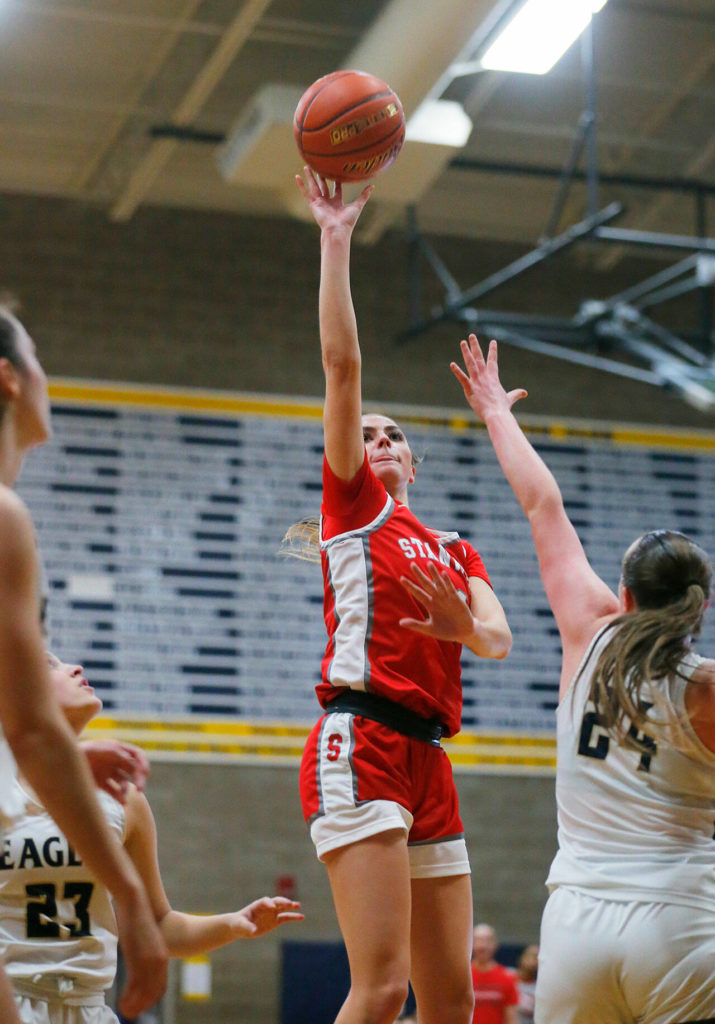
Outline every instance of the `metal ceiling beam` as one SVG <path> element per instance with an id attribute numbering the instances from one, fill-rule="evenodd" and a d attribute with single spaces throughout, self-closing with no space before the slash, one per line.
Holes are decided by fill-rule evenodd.
<path id="1" fill-rule="evenodd" d="M 253 32 L 253 39 L 292 46 L 332 49 L 338 44 L 342 44 L 358 37 L 359 33 L 356 28 L 332 25 L 325 23 L 302 21 L 295 19 L 265 17 Z"/>
<path id="2" fill-rule="evenodd" d="M 686 175 L 697 175 L 704 171 L 715 159 L 715 134 L 713 134 L 708 143 L 696 158 L 689 163 L 686 168 Z M 640 224 L 646 227 L 662 218 L 663 212 L 672 204 L 672 197 L 662 193 L 658 198 L 654 200 L 640 216 Z M 699 229 L 704 232 L 706 225 L 701 221 L 704 221 L 704 208 L 701 204 L 704 193 L 700 191 L 695 194 L 697 205 L 694 218 L 699 220 Z M 625 251 L 620 247 L 616 247 L 611 257 L 602 261 L 602 269 L 609 270 L 613 268 Z"/>
<path id="3" fill-rule="evenodd" d="M 643 338 L 633 329 L 633 325 L 615 317 L 596 324 L 597 333 L 607 340 L 613 340 L 627 353 L 645 362 L 660 379 L 660 384 L 676 393 L 689 404 L 703 412 L 711 412 L 715 406 L 715 370 L 712 363 L 706 367 L 696 367 L 688 360 L 666 352 L 660 346 L 649 339 L 646 327 Z"/>
<path id="4" fill-rule="evenodd" d="M 138 107 L 149 86 L 155 79 L 193 16 L 201 5 L 201 0 L 186 0 L 181 13 L 170 23 L 164 26 L 164 32 L 148 66 L 127 99 L 125 109 L 115 117 L 107 130 L 96 146 L 92 157 L 88 160 L 77 179 L 76 186 L 78 193 L 85 192 L 96 178 L 99 170 L 113 149 L 129 121 L 138 113 Z"/>
<path id="5" fill-rule="evenodd" d="M 715 196 L 715 184 L 696 178 L 650 176 L 620 173 L 599 173 L 599 179 L 602 183 L 658 191 L 669 191 L 696 195 L 701 193 L 706 196 Z M 476 159 L 460 156 L 450 160 L 450 168 L 481 173 L 559 179 L 563 173 L 563 169 L 546 165 Z M 574 169 L 573 178 L 578 181 L 586 182 L 586 172 L 580 169 Z"/>
<path id="6" fill-rule="evenodd" d="M 410 327 L 398 340 L 402 341 L 450 318 L 465 321 L 469 327 L 522 348 L 653 385 L 669 388 L 698 409 L 709 412 L 715 405 L 715 363 L 712 359 L 712 315 L 708 315 L 712 278 L 708 254 L 715 253 L 715 239 L 613 228 L 605 225 L 623 210 L 619 203 L 598 211 L 599 173 L 596 140 L 596 86 L 593 24 L 582 36 L 582 65 L 584 69 L 584 108 L 569 159 L 563 169 L 558 171 L 559 186 L 542 242 L 530 252 L 463 292 L 444 264 L 419 236 L 413 210 L 410 221 Z M 698 288 L 703 298 L 701 322 L 705 353 L 644 315 L 643 311 L 623 301 L 627 293 L 606 301 L 583 300 L 579 313 L 571 321 L 475 309 L 472 304 L 574 242 L 589 238 L 612 243 L 688 250 L 697 254 L 629 290 L 631 297 L 639 297 L 644 307 L 650 298 L 654 304 Z M 425 256 L 446 289 L 445 303 L 426 319 L 419 319 L 419 283 L 416 264 L 419 253 Z M 568 201 L 570 189 L 577 176 L 586 183 L 586 217 L 562 234 L 552 238 Z M 664 122 L 713 60 L 700 61 L 668 106 L 653 115 L 646 129 L 652 133 Z M 698 234 L 706 235 L 704 190 L 695 188 Z M 598 350 L 598 342 L 616 345 L 627 358 L 623 361 L 606 358 Z M 696 167 L 692 162 L 686 174 L 702 171 L 707 162 L 700 158 Z M 456 159 L 451 166 L 474 166 L 474 162 Z M 586 171 L 576 172 L 583 153 L 586 157 Z M 551 175 L 552 171 L 526 169 L 526 173 L 545 173 Z M 464 73 L 478 69 L 467 62 Z M 645 367 L 632 365 L 632 359 L 645 363 Z M 688 274 L 689 280 L 677 280 Z"/>
<path id="7" fill-rule="evenodd" d="M 711 48 L 705 55 L 695 62 L 688 73 L 666 100 L 662 100 L 655 106 L 651 117 L 647 118 L 639 133 L 641 137 L 655 134 L 661 130 L 663 125 L 675 117 L 684 99 L 690 95 L 696 85 L 707 78 L 715 63 L 715 51 Z M 690 160 L 686 166 L 685 172 L 686 176 L 699 174 L 705 170 L 715 157 L 715 135 L 712 135 L 699 154 Z M 664 210 L 673 200 L 662 195 L 639 216 L 640 226 L 646 228 L 658 222 Z M 601 262 L 602 269 L 611 270 L 624 255 L 626 249 L 617 245 Z M 626 162 L 637 148 L 637 142 L 620 152 L 615 163 L 616 167 Z"/>
<path id="8" fill-rule="evenodd" d="M 712 317 L 703 316 L 699 342 L 704 343 L 705 352 L 646 316 L 637 305 L 657 304 L 684 292 L 697 290 L 712 297 L 715 278 L 715 258 L 700 252 L 607 300 L 584 300 L 577 315 L 571 319 L 479 309 L 470 304 L 576 241 L 609 231 L 615 241 L 653 245 L 666 240 L 691 248 L 715 250 L 715 239 L 694 239 L 608 229 L 593 222 L 610 214 L 610 208 L 580 222 L 563 235 L 546 242 L 468 290 L 460 292 L 458 284 L 431 248 L 420 240 L 413 210 L 410 228 L 411 280 L 410 298 L 411 326 L 397 339 L 400 343 L 449 318 L 467 323 L 469 328 L 532 351 L 671 390 L 700 411 L 709 412 L 715 407 L 715 362 L 713 357 Z M 445 287 L 446 301 L 431 317 L 420 320 L 416 254 L 424 255 Z M 600 342 L 615 346 L 628 358 L 645 363 L 645 367 L 604 357 L 597 349 Z"/>
<path id="9" fill-rule="evenodd" d="M 612 309 L 615 305 L 630 303 L 637 305 L 639 300 L 653 291 L 667 285 L 682 275 L 695 269 L 697 265 L 697 256 L 692 255 L 685 258 L 678 263 L 658 272 L 650 277 L 606 300 L 606 305 Z"/>
<path id="10" fill-rule="evenodd" d="M 602 225 L 620 215 L 623 209 L 621 203 L 612 203 L 604 209 L 572 226 L 560 235 L 547 240 L 523 256 L 466 291 L 461 292 L 457 297 L 451 296 L 446 303 L 429 317 L 420 322 L 412 323 L 408 332 L 413 335 L 424 332 L 428 328 L 453 317 L 461 310 L 533 267 L 541 263 L 549 257 L 572 246 L 577 242 L 592 235 Z"/>
<path id="11" fill-rule="evenodd" d="M 660 347 L 661 357 L 664 350 L 668 350 L 679 358 L 697 367 L 708 369 L 711 364 L 710 359 L 701 352 L 690 345 L 670 330 L 658 324 L 633 307 L 617 307 L 613 312 L 613 316 L 619 323 L 628 327 L 633 338 L 637 337 L 641 341 L 646 340 Z M 607 318 L 599 323 L 608 325 L 611 321 Z"/>
<path id="12" fill-rule="evenodd" d="M 223 34 L 214 52 L 199 73 L 170 118 L 171 122 L 178 126 L 189 126 L 220 81 L 270 4 L 272 0 L 246 0 Z M 131 217 L 146 195 L 154 181 L 174 152 L 178 143 L 175 139 L 161 139 L 153 142 L 132 173 L 121 196 L 117 200 L 109 213 L 114 221 L 125 221 Z"/>
<path id="13" fill-rule="evenodd" d="M 593 236 L 596 240 L 621 243 L 627 245 L 668 248 L 683 250 L 694 252 L 715 253 L 715 238 L 698 238 L 693 236 L 677 235 L 665 233 L 603 227 L 594 231 Z"/>
<path id="14" fill-rule="evenodd" d="M 637 308 L 642 309 L 646 309 L 653 306 L 661 305 L 671 300 L 703 287 L 698 278 L 696 273 L 685 279 L 674 283 L 670 286 L 664 287 L 652 293 L 637 303 Z"/>
<path id="15" fill-rule="evenodd" d="M 527 350 L 575 364 L 625 377 L 643 383 L 660 386 L 665 383 L 665 379 L 659 374 L 651 370 L 629 365 L 618 361 L 576 350 L 560 345 L 552 344 L 514 330 L 486 324 L 490 328 L 489 333 L 495 340 L 505 342 Z"/>
<path id="16" fill-rule="evenodd" d="M 509 327 L 503 327 L 486 319 L 480 325 L 492 338 L 538 354 L 673 391 L 689 404 L 703 412 L 710 412 L 715 406 L 715 374 L 713 370 L 697 371 L 688 361 L 666 353 L 656 345 L 634 336 L 631 326 L 616 319 L 602 321 L 596 325 L 597 334 L 606 342 L 615 342 L 632 356 L 647 365 L 642 367 L 552 343 Z"/>
<path id="17" fill-rule="evenodd" d="M 144 15 L 134 14 L 117 11 L 98 10 L 89 6 L 67 3 L 57 3 L 52 0 L 15 0 L 17 6 L 22 8 L 23 12 L 53 18 L 99 24 L 105 24 L 136 29 L 144 29 L 160 31 L 171 31 L 175 26 L 178 16 Z M 192 20 L 186 22 L 182 31 L 189 34 L 220 36 L 222 29 L 218 24 Z"/>

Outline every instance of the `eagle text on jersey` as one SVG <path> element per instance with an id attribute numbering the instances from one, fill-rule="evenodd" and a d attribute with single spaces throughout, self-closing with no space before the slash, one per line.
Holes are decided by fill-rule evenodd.
<path id="1" fill-rule="evenodd" d="M 4 839 L 0 845 L 0 871 L 6 870 L 47 867 L 53 868 L 82 866 L 82 862 L 72 848 L 62 837 L 55 835 L 47 838 L 41 844 L 36 842 L 28 836 L 20 843 L 12 844 L 9 837 Z"/>

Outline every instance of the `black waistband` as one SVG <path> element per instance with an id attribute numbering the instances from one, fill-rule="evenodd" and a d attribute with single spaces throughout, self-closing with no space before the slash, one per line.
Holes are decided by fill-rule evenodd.
<path id="1" fill-rule="evenodd" d="M 407 708 L 388 699 L 372 694 L 347 688 L 330 702 L 326 708 L 326 713 L 346 712 L 359 715 L 387 726 L 404 735 L 438 746 L 444 733 L 443 725 L 436 719 L 426 719 Z"/>

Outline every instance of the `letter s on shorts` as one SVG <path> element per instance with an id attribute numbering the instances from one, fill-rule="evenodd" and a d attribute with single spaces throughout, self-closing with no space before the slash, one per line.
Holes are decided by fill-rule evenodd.
<path id="1" fill-rule="evenodd" d="M 327 746 L 327 752 L 326 756 L 328 760 L 335 761 L 339 758 L 341 750 L 341 744 L 344 738 L 338 733 L 334 733 L 329 736 Z"/>

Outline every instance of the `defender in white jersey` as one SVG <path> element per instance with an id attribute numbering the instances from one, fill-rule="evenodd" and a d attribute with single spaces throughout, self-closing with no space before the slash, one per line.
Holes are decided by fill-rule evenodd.
<path id="1" fill-rule="evenodd" d="M 13 784 L 15 803 L 23 808 L 0 837 L 0 954 L 12 983 L 22 1024 L 116 1024 L 117 1018 L 105 1002 L 105 992 L 114 982 L 117 962 L 117 926 L 110 894 L 82 861 L 21 775 Z M 108 826 L 126 849 L 144 883 L 155 919 L 171 956 L 190 956 L 223 946 L 236 939 L 258 937 L 285 922 L 302 920 L 299 903 L 280 897 L 258 899 L 237 912 L 199 917 L 171 909 L 159 873 L 154 822 L 146 797 L 132 786 L 124 806 L 105 792 L 98 794 Z M 103 706 L 78 665 L 68 666 L 49 654 L 51 686 L 70 726 L 78 735 Z"/>
<path id="2" fill-rule="evenodd" d="M 542 921 L 535 1021 L 544 1024 L 715 1024 L 715 663 L 690 651 L 711 595 L 712 566 L 704 551 L 678 531 L 653 530 L 638 538 L 626 551 L 617 595 L 594 573 L 564 507 L 556 480 L 521 431 L 510 407 L 527 393 L 520 388 L 506 393 L 499 380 L 496 342 L 491 343 L 486 363 L 474 334 L 460 345 L 467 372 L 450 364 L 472 409 L 485 423 L 500 464 L 530 522 L 543 582 L 562 639 L 563 659 L 558 713 L 557 786 L 559 848 L 548 877 L 550 893 Z"/>
<path id="3" fill-rule="evenodd" d="M 0 850 L 0 951 L 16 995 L 21 1021 L 33 1024 L 63 1012 L 87 1020 L 84 1008 L 92 1008 L 88 1020 L 117 1021 L 114 1015 L 105 1005 L 104 992 L 114 981 L 117 959 L 117 926 L 108 890 L 94 879 L 29 787 L 16 779 L 13 788 L 24 809 L 3 834 Z M 109 826 L 123 844 L 125 837 L 125 811 L 120 803 L 105 793 L 98 795 Z"/>
<path id="4" fill-rule="evenodd" d="M 46 378 L 28 332 L 7 307 L 0 306 L 0 833 L 18 810 L 12 799 L 15 761 L 23 770 L 56 818 L 114 894 L 128 969 L 128 983 L 122 996 L 122 1008 L 131 1016 L 156 1001 L 163 990 L 166 974 L 166 953 L 138 875 L 109 830 L 96 797 L 87 764 L 63 718 L 51 692 L 45 660 L 38 586 L 39 573 L 34 533 L 28 510 L 12 489 L 28 451 L 46 441 L 50 434 L 50 410 Z M 3 1024 L 16 1024 L 18 1019 L 5 973 L 0 967 L 0 1019 Z"/>

